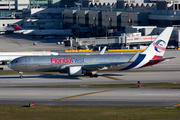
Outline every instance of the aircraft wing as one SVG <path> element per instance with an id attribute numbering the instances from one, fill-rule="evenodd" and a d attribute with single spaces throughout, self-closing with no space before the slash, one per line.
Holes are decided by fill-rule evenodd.
<path id="1" fill-rule="evenodd" d="M 100 63 L 96 63 L 92 64 L 94 63 L 90 64 L 76 65 L 66 65 L 61 67 L 61 69 L 67 69 L 72 66 L 82 66 L 82 69 L 87 70 L 93 71 L 98 70 L 108 69 L 108 67 L 121 65 L 122 64 L 126 64 L 127 63 L 128 64 L 134 62 L 136 58 L 137 58 L 140 53 L 141 52 L 137 52 L 131 59 L 124 62 L 114 62 Z M 106 47 L 104 47 L 102 51 L 104 52 L 100 52 L 100 54 L 104 54 Z"/>
<path id="2" fill-rule="evenodd" d="M 117 66 L 121 64 L 125 64 L 127 62 L 118 62 L 114 63 L 110 62 L 112 63 L 104 63 L 98 64 L 98 63 L 83 65 L 66 65 L 61 67 L 61 69 L 67 69 L 72 66 L 82 66 L 82 69 L 86 70 L 90 70 L 91 71 L 103 69 L 103 68 L 113 66 Z"/>
<path id="3" fill-rule="evenodd" d="M 83 64 L 82 69 L 89 70 L 97 70 L 102 69 L 106 67 L 115 66 L 117 66 L 121 64 L 125 64 L 125 62 L 120 62 L 116 63 L 105 63 L 101 64 L 103 63 L 99 64 L 94 64 L 84 65 Z"/>

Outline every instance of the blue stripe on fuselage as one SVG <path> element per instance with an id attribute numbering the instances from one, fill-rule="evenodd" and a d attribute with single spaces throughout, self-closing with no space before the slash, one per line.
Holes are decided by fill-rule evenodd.
<path id="1" fill-rule="evenodd" d="M 136 66 L 141 62 L 142 62 L 146 55 L 142 54 L 140 54 L 134 62 L 128 66 L 122 69 L 123 70 L 127 70 L 132 68 Z"/>

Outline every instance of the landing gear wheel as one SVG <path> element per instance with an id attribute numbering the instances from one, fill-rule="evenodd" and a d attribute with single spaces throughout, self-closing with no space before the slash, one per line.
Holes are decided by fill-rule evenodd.
<path id="1" fill-rule="evenodd" d="M 98 77 L 98 74 L 94 74 L 94 77 Z"/>
<path id="2" fill-rule="evenodd" d="M 84 76 L 90 76 L 90 74 L 86 73 L 85 72 Z"/>
<path id="3" fill-rule="evenodd" d="M 21 80 L 23 77 L 21 74 L 20 76 Z"/>
<path id="4" fill-rule="evenodd" d="M 91 78 L 95 76 L 93 75 L 92 73 L 90 76 Z"/>
<path id="5" fill-rule="evenodd" d="M 4 62 L 3 60 L 2 65 L 7 65 L 7 62 Z"/>
<path id="6" fill-rule="evenodd" d="M 92 78 L 93 77 L 98 77 L 98 74 L 90 74 L 89 76 Z"/>
<path id="7" fill-rule="evenodd" d="M 21 80 L 23 77 L 23 72 L 19 72 Z"/>

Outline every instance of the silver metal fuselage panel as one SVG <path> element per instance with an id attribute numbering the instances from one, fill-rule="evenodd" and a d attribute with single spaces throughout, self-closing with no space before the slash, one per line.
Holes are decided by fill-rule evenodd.
<path id="1" fill-rule="evenodd" d="M 11 68 L 18 71 L 25 72 L 43 71 L 52 72 L 59 71 L 71 66 L 85 66 L 90 65 L 88 66 L 101 64 L 103 64 L 105 67 L 107 63 L 107 67 L 109 63 L 118 63 L 120 64 L 118 65 L 109 67 L 109 70 L 116 70 L 121 69 L 121 66 L 125 67 L 119 63 L 124 63 L 125 63 L 129 61 L 134 55 L 135 54 L 105 54 L 101 55 L 67 55 L 49 56 L 27 56 L 18 58 L 12 61 L 17 61 L 15 62 L 11 62 Z"/>

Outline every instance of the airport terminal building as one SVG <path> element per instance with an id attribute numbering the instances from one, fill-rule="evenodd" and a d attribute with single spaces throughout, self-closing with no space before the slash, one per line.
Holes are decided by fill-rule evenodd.
<path id="1" fill-rule="evenodd" d="M 78 0 L 3 0 L 1 1 L 0 2 L 0 27 L 3 27 L 8 26 L 15 23 L 21 25 L 22 27 L 29 28 L 47 27 L 54 26 L 60 26 L 62 23 L 62 10 L 63 12 L 65 8 L 74 7 L 74 2 Z"/>
<path id="2" fill-rule="evenodd" d="M 170 26 L 177 25 L 175 26 L 180 25 L 180 1 L 176 0 L 177 1 L 167 0 L 162 1 L 150 0 L 117 0 L 110 2 L 109 2 L 105 0 L 99 0 L 96 2 L 97 0 L 92 0 L 92 3 L 87 0 L 82 0 L 81 5 L 83 5 L 76 10 L 72 9 L 68 10 L 65 10 L 64 15 L 64 22 L 70 24 L 77 24 L 86 26 L 90 25 L 99 26 L 103 26 L 107 25 L 107 27 L 112 28 L 119 28 L 117 29 L 122 30 L 127 26 L 145 26 L 154 25 L 160 27 Z M 69 19 L 73 19 L 74 20 L 69 20 Z"/>
<path id="3" fill-rule="evenodd" d="M 119 30 L 124 30 L 126 26 L 147 26 L 152 25 L 160 27 L 171 26 L 175 25 L 176 26 L 180 25 L 180 1 L 176 0 L 110 0 L 112 1 L 106 0 L 78 0 L 80 1 L 74 0 L 46 0 L 42 1 L 36 0 L 4 0 L 0 2 L 0 8 L 1 12 L 0 17 L 2 19 L 28 19 L 26 18 L 33 19 L 61 19 L 65 22 L 62 23 L 67 25 L 65 26 L 70 26 L 74 24 L 84 26 L 106 26 L 109 28 L 116 28 Z M 0 26 L 7 26 L 7 24 L 1 22 Z"/>
<path id="4" fill-rule="evenodd" d="M 108 34 L 109 36 L 111 32 L 112 31 L 120 31 L 120 33 L 131 33 L 130 29 L 131 27 L 127 30 L 128 25 L 129 26 L 153 26 L 162 27 L 173 26 L 177 29 L 174 29 L 173 36 L 174 40 L 173 45 L 179 46 L 178 44 L 180 40 L 179 38 L 180 32 L 178 26 L 179 28 L 180 22 L 180 1 L 176 0 L 110 0 L 112 1 L 104 0 L 81 0 L 75 4 L 79 6 L 72 9 L 65 9 L 64 14 L 64 25 L 68 28 L 72 27 L 77 29 L 73 30 L 83 32 L 84 30 L 81 31 L 80 29 L 86 29 L 84 28 L 90 29 L 85 31 L 89 31 L 87 36 L 96 35 L 100 35 L 104 36 Z M 92 30 L 94 32 L 90 35 L 89 34 Z M 160 33 L 156 32 L 156 36 Z M 102 31 L 108 31 L 108 33 L 104 32 Z"/>

